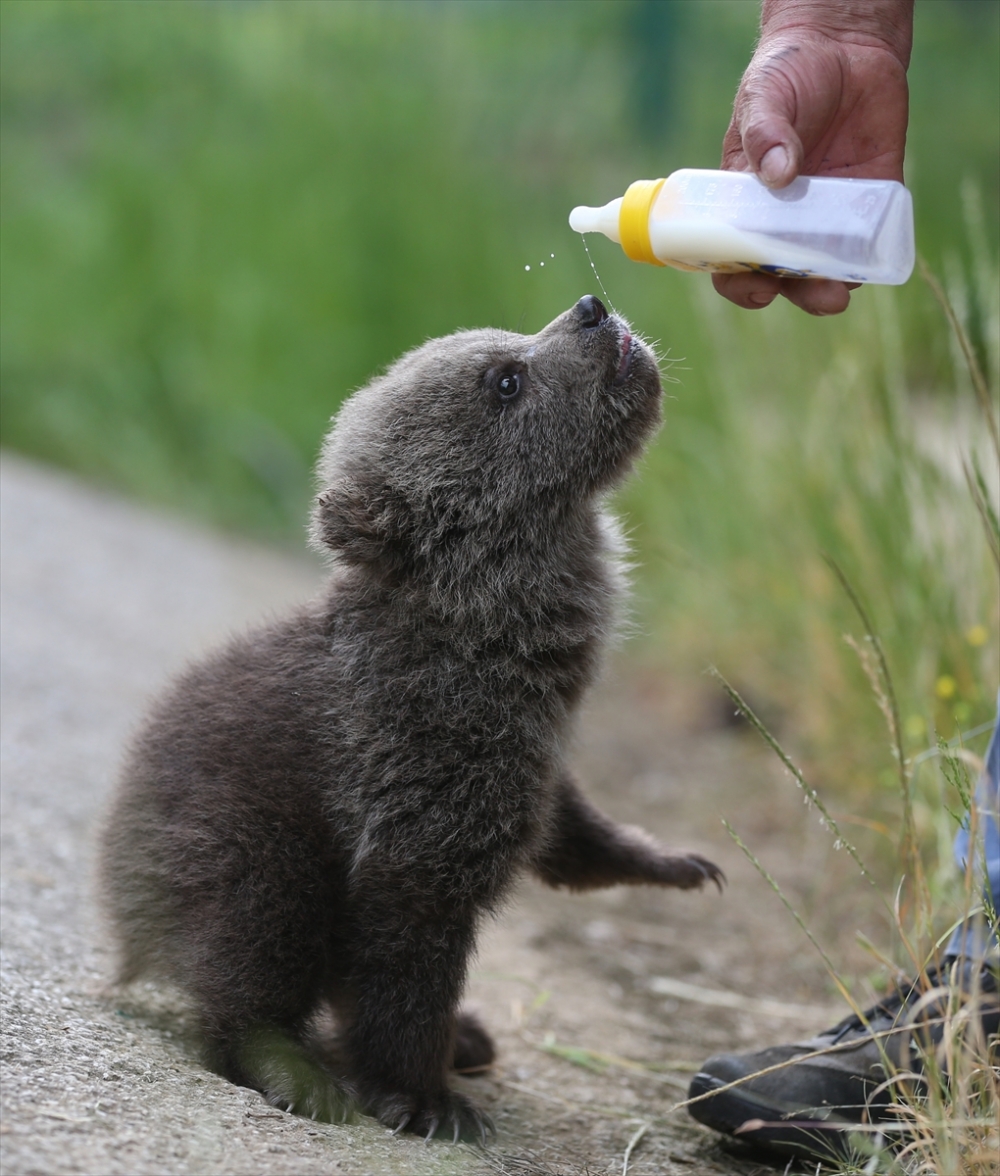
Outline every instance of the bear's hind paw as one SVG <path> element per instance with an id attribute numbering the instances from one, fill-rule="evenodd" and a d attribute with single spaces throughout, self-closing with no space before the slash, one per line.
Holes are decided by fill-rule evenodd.
<path id="1" fill-rule="evenodd" d="M 258 1027 L 242 1035 L 236 1051 L 241 1082 L 259 1090 L 270 1104 L 283 1110 L 317 1121 L 339 1124 L 355 1121 L 356 1105 L 354 1093 L 349 1086 L 329 1073 L 308 1051 L 303 1044 L 281 1029 L 270 1027 Z"/>

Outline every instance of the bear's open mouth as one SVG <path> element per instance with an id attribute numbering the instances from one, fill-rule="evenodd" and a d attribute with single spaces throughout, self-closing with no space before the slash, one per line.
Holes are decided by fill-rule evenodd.
<path id="1" fill-rule="evenodd" d="M 620 345 L 620 361 L 615 376 L 615 381 L 617 382 L 623 379 L 627 373 L 632 355 L 632 337 L 630 333 L 627 329 L 623 329 Z"/>

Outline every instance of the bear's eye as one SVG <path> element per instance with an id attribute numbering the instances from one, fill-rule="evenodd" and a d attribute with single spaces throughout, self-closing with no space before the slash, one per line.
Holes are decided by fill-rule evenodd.
<path id="1" fill-rule="evenodd" d="M 500 378 L 497 385 L 497 389 L 501 400 L 505 402 L 512 400 L 518 395 L 521 389 L 521 380 L 519 374 L 515 373 L 509 373 Z"/>

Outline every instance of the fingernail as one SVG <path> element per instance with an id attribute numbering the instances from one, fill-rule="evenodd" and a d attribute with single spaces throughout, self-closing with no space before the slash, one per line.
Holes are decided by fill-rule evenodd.
<path id="1" fill-rule="evenodd" d="M 775 295 L 768 293 L 751 293 L 747 295 L 747 301 L 757 306 L 764 307 L 768 306 L 774 299 Z"/>
<path id="2" fill-rule="evenodd" d="M 776 185 L 784 180 L 790 164 L 790 160 L 788 152 L 784 146 L 779 144 L 769 149 L 762 158 L 760 166 L 760 178 L 769 186 Z"/>

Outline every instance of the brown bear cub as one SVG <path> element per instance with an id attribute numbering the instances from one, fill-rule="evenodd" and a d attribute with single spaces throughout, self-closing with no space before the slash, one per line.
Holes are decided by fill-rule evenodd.
<path id="1" fill-rule="evenodd" d="M 448 1085 L 448 1068 L 492 1061 L 489 1036 L 458 1008 L 479 922 L 499 905 L 519 872 L 529 870 L 551 886 L 581 889 L 636 882 L 690 888 L 721 879 L 719 868 L 693 854 L 673 854 L 639 829 L 616 825 L 587 801 L 564 766 L 574 713 L 594 674 L 622 592 L 621 543 L 601 497 L 624 476 L 660 421 L 661 385 L 653 354 L 590 295 L 531 337 L 479 329 L 429 341 L 346 401 L 323 447 L 312 531 L 314 541 L 333 556 L 326 594 L 291 617 L 240 638 L 179 678 L 135 740 L 103 838 L 103 888 L 121 949 L 121 982 L 149 972 L 172 978 L 195 1000 L 213 1068 L 282 1107 L 323 1120 L 344 1120 L 357 1106 L 393 1129 L 459 1138 L 486 1136 L 488 1117 Z M 349 1076 L 337 1077 L 309 1048 L 309 1026 L 321 1006 L 333 1009 L 341 1027 Z"/>

